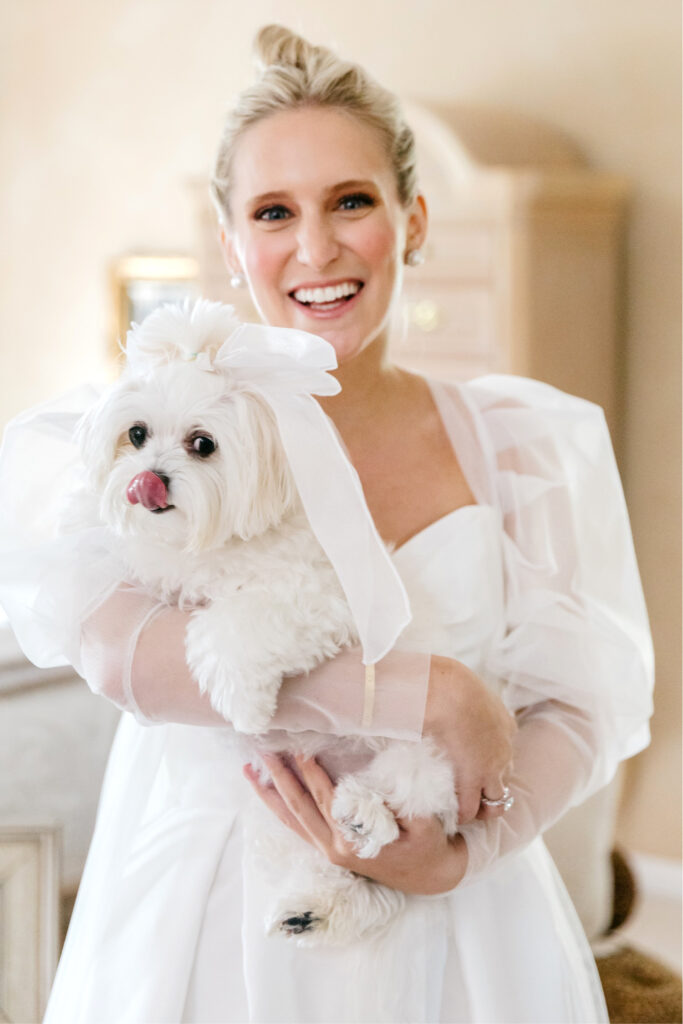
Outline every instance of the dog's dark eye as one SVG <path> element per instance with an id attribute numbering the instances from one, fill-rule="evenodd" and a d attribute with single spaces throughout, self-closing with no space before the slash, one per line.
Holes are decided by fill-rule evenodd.
<path id="1" fill-rule="evenodd" d="M 135 448 L 142 448 L 147 439 L 148 433 L 147 428 L 141 424 L 137 424 L 129 428 L 128 435 L 131 442 Z"/>
<path id="2" fill-rule="evenodd" d="M 204 435 L 197 435 L 190 440 L 190 449 L 192 453 L 198 455 L 203 458 L 207 457 L 213 453 L 216 449 L 216 443 L 210 436 Z"/>

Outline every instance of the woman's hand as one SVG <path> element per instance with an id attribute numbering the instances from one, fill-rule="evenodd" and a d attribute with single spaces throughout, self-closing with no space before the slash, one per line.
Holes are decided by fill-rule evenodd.
<path id="1" fill-rule="evenodd" d="M 448 840 L 439 821 L 435 818 L 398 819 L 400 834 L 398 839 L 383 848 L 374 859 L 361 859 L 354 853 L 353 848 L 342 836 L 331 813 L 334 790 L 333 783 L 322 767 L 314 760 L 296 756 L 296 763 L 306 787 L 301 784 L 294 773 L 275 756 L 264 756 L 273 784 L 263 784 L 249 764 L 244 769 L 245 775 L 259 796 L 284 824 L 317 848 L 331 863 L 407 893 L 429 895 L 450 891 L 461 881 L 467 867 L 467 848 L 461 835 Z"/>
<path id="2" fill-rule="evenodd" d="M 481 803 L 482 796 L 495 800 L 501 797 L 512 770 L 512 744 L 517 728 L 515 720 L 502 703 L 473 672 L 459 661 L 432 655 L 423 733 L 432 738 L 445 752 L 453 765 L 459 804 L 459 824 L 465 824 L 476 818 L 492 818 L 504 813 L 504 807 L 490 807 Z"/>

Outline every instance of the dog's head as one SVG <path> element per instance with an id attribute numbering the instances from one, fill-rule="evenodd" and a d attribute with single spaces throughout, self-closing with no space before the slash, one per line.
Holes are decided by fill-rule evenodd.
<path id="1" fill-rule="evenodd" d="M 80 423 L 79 440 L 90 486 L 99 496 L 101 518 L 119 535 L 137 535 L 192 552 L 217 548 L 233 537 L 248 539 L 279 523 L 298 498 L 272 410 L 264 399 L 222 373 L 211 373 L 179 355 L 174 341 L 167 346 L 166 358 L 157 360 L 145 373 L 127 371 Z M 192 346 L 214 344 L 209 337 L 197 338 L 195 330 Z M 155 344 L 163 332 L 163 316 L 155 322 Z M 177 309 L 170 325 L 175 330 L 178 323 Z"/>

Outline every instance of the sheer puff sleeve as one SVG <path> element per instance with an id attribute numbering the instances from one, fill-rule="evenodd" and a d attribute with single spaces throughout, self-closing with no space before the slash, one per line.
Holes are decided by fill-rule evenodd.
<path id="1" fill-rule="evenodd" d="M 503 682 L 503 700 L 520 721 L 512 781 L 517 805 L 501 819 L 488 823 L 478 822 L 464 830 L 470 856 L 468 875 L 475 874 L 499 856 L 520 846 L 551 825 L 567 808 L 580 802 L 611 779 L 619 761 L 640 751 L 649 741 L 648 721 L 652 707 L 653 656 L 648 621 L 622 488 L 602 410 L 590 403 L 567 395 L 547 385 L 521 378 L 491 375 L 463 388 L 487 467 L 488 498 L 501 509 L 506 586 L 506 629 L 488 656 L 486 672 Z"/>
<path id="2" fill-rule="evenodd" d="M 16 417 L 5 429 L 0 457 L 0 598 L 24 654 L 41 668 L 70 664 L 81 674 L 81 624 L 116 588 L 122 573 L 112 540 L 85 499 L 72 505 L 72 496 L 83 491 L 82 467 L 73 434 L 80 417 L 98 395 L 92 388 L 84 386 Z"/>

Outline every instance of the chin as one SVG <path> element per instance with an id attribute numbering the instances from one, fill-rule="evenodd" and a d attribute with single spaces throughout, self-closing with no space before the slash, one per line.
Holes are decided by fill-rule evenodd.
<path id="1" fill-rule="evenodd" d="M 348 363 L 359 355 L 381 336 L 386 333 L 392 319 L 391 310 L 386 310 L 381 319 L 368 315 L 368 309 L 360 306 L 334 317 L 319 317 L 307 312 L 305 307 L 293 306 L 291 300 L 287 299 L 284 305 L 275 302 L 272 306 L 260 302 L 256 296 L 252 298 L 262 321 L 273 326 L 292 328 L 314 334 L 328 342 L 334 349 L 338 364 Z"/>
<path id="2" fill-rule="evenodd" d="M 365 329 L 351 328 L 330 328 L 317 331 L 318 335 L 326 340 L 334 349 L 339 369 L 346 366 L 365 354 L 372 348 L 382 345 L 385 337 L 386 324 L 382 323 L 381 325 Z M 313 330 L 310 326 L 307 330 Z"/>
<path id="3" fill-rule="evenodd" d="M 113 533 L 123 563 L 122 578 L 141 586 L 161 601 L 191 610 L 185 640 L 187 661 L 199 689 L 234 730 L 233 741 L 242 757 L 266 772 L 262 752 L 300 750 L 310 755 L 337 745 L 342 755 L 357 749 L 357 741 L 324 737 L 317 733 L 267 735 L 284 676 L 305 673 L 359 640 L 350 609 L 336 574 L 305 516 L 269 404 L 258 394 L 211 364 L 212 355 L 228 343 L 237 323 L 228 307 L 200 301 L 192 308 L 163 307 L 133 329 L 132 336 L 145 356 L 141 367 L 133 361 L 80 424 L 79 437 L 87 484 L 81 507 L 96 510 L 100 521 Z M 280 834 L 266 859 L 276 876 L 278 896 L 270 912 L 267 929 L 302 945 L 342 944 L 382 931 L 403 907 L 406 897 L 328 863 L 292 833 Z M 333 812 L 342 832 L 361 857 L 372 857 L 399 836 L 395 815 L 440 814 L 449 833 L 456 831 L 457 809 L 451 766 L 431 745 L 369 739 L 365 743 L 368 763 L 362 772 L 343 775 L 337 783 Z M 271 818 L 264 822 L 261 849 L 267 851 L 275 829 Z"/>

